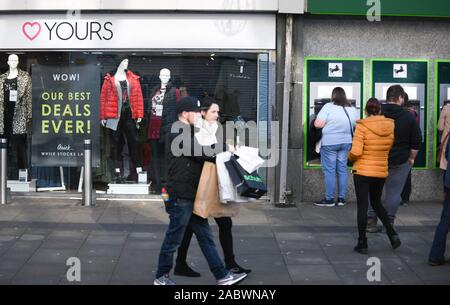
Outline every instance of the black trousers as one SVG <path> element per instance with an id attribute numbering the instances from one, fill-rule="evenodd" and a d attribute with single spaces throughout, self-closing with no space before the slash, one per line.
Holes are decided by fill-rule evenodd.
<path id="1" fill-rule="evenodd" d="M 227 268 L 232 268 L 236 264 L 233 249 L 232 225 L 232 221 L 231 217 L 222 217 L 220 218 L 214 218 L 219 228 L 219 239 L 224 255 L 224 260 Z M 178 247 L 177 263 L 182 263 L 186 262 L 187 254 L 190 243 L 193 233 L 192 229 L 187 227 L 181 244 L 179 248 Z"/>
<path id="2" fill-rule="evenodd" d="M 122 156 L 123 148 L 125 144 L 125 138 L 128 145 L 128 149 L 130 157 L 133 163 L 137 167 L 141 167 L 141 162 L 138 151 L 137 136 L 137 129 L 135 121 L 132 119 L 131 110 L 130 106 L 123 104 L 120 119 L 116 131 L 113 131 L 112 136 L 112 141 L 114 144 L 112 148 L 116 151 L 111 154 L 115 157 L 115 168 L 121 168 L 123 161 Z M 136 169 L 129 169 L 133 172 Z"/>
<path id="3" fill-rule="evenodd" d="M 412 188 L 411 181 L 411 169 L 409 173 L 409 174 L 405 183 L 405 185 L 401 194 L 401 197 L 402 201 L 408 201 L 410 200 L 411 190 L 412 192 L 411 186 Z"/>
<path id="4" fill-rule="evenodd" d="M 357 218 L 359 237 L 361 239 L 366 239 L 367 216 L 368 206 L 370 197 L 370 204 L 385 227 L 389 236 L 395 235 L 395 231 L 390 223 L 389 218 L 385 209 L 381 203 L 381 197 L 386 178 L 378 178 L 362 176 L 354 174 L 354 181 L 357 203 Z"/>
<path id="5" fill-rule="evenodd" d="M 7 138 L 8 142 L 8 148 L 9 152 L 15 152 L 16 154 L 17 165 L 18 169 L 26 169 L 28 168 L 27 145 L 27 134 L 3 134 L 5 135 L 0 135 L 0 138 Z"/>
<path id="6" fill-rule="evenodd" d="M 158 138 L 154 140 L 150 140 L 151 152 L 151 158 L 152 172 L 153 178 L 152 180 L 155 185 L 155 191 L 160 192 L 163 185 L 167 180 L 167 160 L 166 147 L 165 142 L 160 141 Z"/>

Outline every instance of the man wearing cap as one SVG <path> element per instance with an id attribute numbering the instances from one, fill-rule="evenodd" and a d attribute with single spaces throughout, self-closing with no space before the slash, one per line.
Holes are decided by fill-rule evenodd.
<path id="1" fill-rule="evenodd" d="M 169 136 L 169 140 L 172 146 L 168 154 L 168 177 L 167 190 L 169 194 L 170 200 L 165 202 L 165 208 L 170 220 L 160 251 L 157 274 L 153 285 L 172 285 L 176 284 L 169 278 L 169 273 L 173 266 L 173 257 L 183 238 L 186 227 L 190 226 L 197 238 L 198 242 L 211 270 L 219 285 L 232 285 L 247 277 L 245 273 L 238 274 L 230 272 L 224 266 L 215 246 L 212 233 L 207 220 L 192 213 L 195 199 L 204 161 L 215 162 L 215 154 L 225 150 L 234 151 L 234 147 L 222 143 L 209 146 L 201 146 L 194 136 L 195 132 L 194 124 L 200 117 L 200 102 L 195 97 L 187 96 L 180 100 L 177 106 L 178 121 L 173 124 Z M 204 152 L 214 152 L 214 156 L 209 156 Z"/>

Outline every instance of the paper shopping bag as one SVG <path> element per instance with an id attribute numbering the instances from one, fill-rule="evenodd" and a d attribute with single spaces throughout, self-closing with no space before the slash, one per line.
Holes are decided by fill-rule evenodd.
<path id="1" fill-rule="evenodd" d="M 205 162 L 202 171 L 194 203 L 193 213 L 203 218 L 214 217 L 233 217 L 237 215 L 239 211 L 239 207 L 235 204 L 227 205 L 220 203 L 218 187 L 218 183 L 216 165 L 210 162 Z"/>

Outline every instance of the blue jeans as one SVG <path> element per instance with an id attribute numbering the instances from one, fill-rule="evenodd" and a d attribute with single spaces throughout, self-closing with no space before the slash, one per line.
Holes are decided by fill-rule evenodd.
<path id="1" fill-rule="evenodd" d="M 169 273 L 173 266 L 173 260 L 174 254 L 180 245 L 184 235 L 187 225 L 194 231 L 203 254 L 207 260 L 209 266 L 216 279 L 224 278 L 228 273 L 219 256 L 215 245 L 212 232 L 207 219 L 204 219 L 196 215 L 192 214 L 193 208 L 193 201 L 181 199 L 178 199 L 169 203 L 165 203 L 165 207 L 166 211 L 169 215 L 170 222 L 165 237 L 161 247 L 158 265 L 157 278 Z"/>
<path id="2" fill-rule="evenodd" d="M 436 229 L 434 238 L 432 246 L 429 255 L 429 259 L 435 261 L 444 261 L 445 259 L 446 242 L 448 233 L 450 228 L 450 189 L 446 189 L 446 194 L 445 199 L 443 204 L 443 208 L 440 221 Z"/>
<path id="3" fill-rule="evenodd" d="M 338 197 L 345 199 L 347 189 L 348 171 L 347 165 L 348 157 L 348 153 L 351 148 L 351 144 L 347 144 L 329 145 L 323 145 L 320 150 L 322 170 L 323 170 L 325 180 L 326 198 L 328 200 L 334 199 L 334 194 L 336 182 L 336 173 L 338 177 Z"/>

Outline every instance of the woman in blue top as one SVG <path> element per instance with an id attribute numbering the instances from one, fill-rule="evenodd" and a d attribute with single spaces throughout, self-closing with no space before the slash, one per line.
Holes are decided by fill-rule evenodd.
<path id="1" fill-rule="evenodd" d="M 332 92 L 331 102 L 324 105 L 317 117 L 314 124 L 316 128 L 323 128 L 322 132 L 321 147 L 320 153 L 322 169 L 324 174 L 326 193 L 325 198 L 314 203 L 315 205 L 331 207 L 335 206 L 334 195 L 337 173 L 338 179 L 338 206 L 345 206 L 345 199 L 347 188 L 347 180 L 348 176 L 347 165 L 348 152 L 350 151 L 355 124 L 358 117 L 356 109 L 348 101 L 344 90 L 340 87 L 335 87 Z"/>

